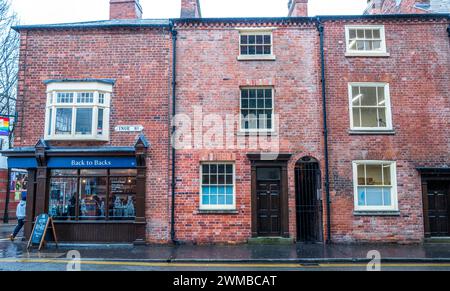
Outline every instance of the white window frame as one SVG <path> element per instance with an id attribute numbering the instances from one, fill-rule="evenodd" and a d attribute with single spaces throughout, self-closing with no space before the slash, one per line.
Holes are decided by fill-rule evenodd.
<path id="1" fill-rule="evenodd" d="M 273 30 L 275 30 L 275 28 L 240 28 L 238 29 L 239 33 L 239 53 L 238 60 L 276 60 L 276 55 L 275 57 L 274 53 Z M 241 36 L 244 35 L 270 35 L 271 37 L 271 54 L 264 54 L 246 55 L 242 55 L 241 52 Z"/>
<path id="2" fill-rule="evenodd" d="M 345 40 L 346 52 L 346 56 L 369 56 L 367 57 L 374 56 L 391 56 L 387 51 L 385 32 L 384 25 L 345 25 Z M 377 51 L 375 50 L 369 51 L 365 51 L 351 50 L 349 45 L 350 33 L 349 34 L 350 29 L 379 29 L 380 31 L 381 44 L 380 45 L 381 50 Z"/>
<path id="3" fill-rule="evenodd" d="M 199 171 L 199 209 L 202 210 L 236 210 L 236 163 L 232 162 L 210 161 L 200 162 Z M 233 167 L 233 204 L 231 205 L 205 205 L 204 206 L 202 197 L 203 195 L 203 165 L 211 165 L 209 164 L 224 165 L 232 165 Z"/>
<path id="4" fill-rule="evenodd" d="M 275 133 L 276 122 L 277 122 L 275 114 L 275 90 L 273 86 L 244 86 L 239 88 L 239 133 L 245 134 L 252 133 Z M 249 90 L 250 89 L 256 90 L 261 89 L 265 90 L 266 89 L 271 89 L 272 91 L 272 128 L 270 129 L 247 129 L 243 128 L 242 119 L 243 119 L 242 114 L 242 90 L 246 90 L 245 89 Z"/>
<path id="5" fill-rule="evenodd" d="M 349 108 L 350 122 L 350 126 L 351 130 L 358 131 L 371 131 L 375 132 L 380 131 L 393 131 L 392 118 L 391 104 L 390 95 L 390 90 L 389 83 L 379 82 L 352 82 L 348 84 Z M 357 86 L 368 87 L 378 87 L 383 86 L 384 88 L 385 99 L 386 111 L 386 127 L 355 127 L 353 117 L 353 103 L 352 88 Z"/>
<path id="6" fill-rule="evenodd" d="M 109 141 L 109 130 L 110 102 L 112 90 L 112 85 L 98 82 L 56 82 L 47 84 L 47 101 L 46 106 L 45 129 L 44 139 L 62 141 L 68 140 L 91 141 Z M 90 135 L 84 135 L 76 134 L 76 116 L 78 108 L 93 108 L 92 119 L 92 129 Z M 71 134 L 64 135 L 55 133 L 56 125 L 56 110 L 61 108 L 65 108 L 72 109 L 72 123 Z M 94 93 L 94 103 L 77 103 L 77 93 Z M 57 103 L 57 97 L 58 93 L 74 93 L 73 99 L 73 103 Z M 98 110 L 103 108 L 103 132 L 100 136 L 97 132 L 98 120 Z M 104 103 L 99 103 L 99 95 L 104 93 Z M 50 122 L 50 110 L 51 112 L 51 125 Z"/>
<path id="7" fill-rule="evenodd" d="M 395 161 L 370 160 L 357 160 L 352 162 L 353 175 L 354 193 L 354 211 L 398 211 L 398 204 L 397 181 L 397 166 Z M 379 165 L 383 164 L 385 165 L 390 164 L 391 182 L 391 206 L 360 206 L 358 202 L 358 177 L 357 166 L 362 164 L 369 165 Z M 363 187 L 368 187 L 366 186 L 360 186 Z"/>

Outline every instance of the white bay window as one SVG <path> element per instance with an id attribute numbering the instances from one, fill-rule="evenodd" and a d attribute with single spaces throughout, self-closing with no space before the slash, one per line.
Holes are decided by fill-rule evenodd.
<path id="1" fill-rule="evenodd" d="M 112 85 L 94 82 L 56 82 L 48 84 L 47 93 L 46 123 L 45 136 L 45 140 L 94 140 L 107 141 L 109 138 L 109 112 L 110 98 L 112 90 Z"/>

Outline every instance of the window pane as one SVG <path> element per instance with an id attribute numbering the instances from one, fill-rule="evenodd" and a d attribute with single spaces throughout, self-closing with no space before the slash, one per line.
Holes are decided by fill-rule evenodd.
<path id="1" fill-rule="evenodd" d="M 271 44 L 271 35 L 264 35 L 264 44 Z"/>
<path id="2" fill-rule="evenodd" d="M 280 180 L 280 169 L 278 168 L 258 168 L 257 171 L 257 179 L 260 180 Z"/>
<path id="3" fill-rule="evenodd" d="M 360 93 L 359 88 L 360 87 L 354 86 L 352 88 L 352 102 L 353 106 L 360 106 L 361 102 L 361 99 L 362 95 Z"/>
<path id="4" fill-rule="evenodd" d="M 383 188 L 366 188 L 366 205 L 369 206 L 383 206 Z"/>
<path id="5" fill-rule="evenodd" d="M 384 201 L 384 205 L 386 206 L 390 206 L 392 205 L 391 200 L 391 188 L 384 188 L 383 191 Z"/>
<path id="6" fill-rule="evenodd" d="M 229 164 L 211 164 L 207 165 L 202 165 L 203 175 L 202 180 L 203 184 L 202 189 L 202 195 L 201 200 L 203 205 L 228 205 L 232 205 L 233 197 L 233 165 Z M 217 173 L 210 176 L 204 174 L 207 167 L 212 171 L 217 172 Z M 231 204 L 229 202 L 231 198 Z M 228 196 L 232 198 L 226 197 Z"/>
<path id="7" fill-rule="evenodd" d="M 249 100 L 247 99 L 241 99 L 241 107 L 244 108 L 249 108 Z"/>
<path id="8" fill-rule="evenodd" d="M 381 50 L 381 41 L 373 41 L 373 50 Z"/>
<path id="9" fill-rule="evenodd" d="M 249 46 L 248 49 L 249 55 L 255 55 L 256 53 L 256 51 L 255 46 Z"/>
<path id="10" fill-rule="evenodd" d="M 373 31 L 373 38 L 376 39 L 380 39 L 381 37 L 380 30 L 378 29 L 374 30 Z"/>
<path id="11" fill-rule="evenodd" d="M 248 40 L 249 44 L 255 44 L 256 37 L 254 36 L 256 35 L 250 35 L 249 37 L 248 35 Z"/>
<path id="12" fill-rule="evenodd" d="M 263 47 L 261 46 L 256 46 L 256 54 L 260 54 L 259 55 L 263 54 Z"/>
<path id="13" fill-rule="evenodd" d="M 248 46 L 241 46 L 241 54 L 243 55 L 247 55 L 248 53 Z"/>
<path id="14" fill-rule="evenodd" d="M 99 176 L 99 175 L 103 176 L 107 176 L 107 170 L 105 169 L 84 169 L 80 171 L 80 175 L 85 176 L 93 175 L 95 176 Z"/>
<path id="15" fill-rule="evenodd" d="M 353 108 L 353 126 L 356 127 L 361 127 L 360 114 L 360 108 Z"/>
<path id="16" fill-rule="evenodd" d="M 357 165 L 357 172 L 358 182 L 357 180 L 358 185 L 366 185 L 365 178 L 365 165 L 361 164 Z"/>
<path id="17" fill-rule="evenodd" d="M 378 95 L 378 106 L 386 106 L 385 101 L 385 94 L 384 89 L 386 88 L 382 87 L 378 87 L 377 89 Z"/>
<path id="18" fill-rule="evenodd" d="M 92 121 L 93 109 L 91 108 L 79 108 L 77 109 L 76 120 L 76 134 L 87 135 L 92 134 Z"/>
<path id="19" fill-rule="evenodd" d="M 69 135 L 71 134 L 72 122 L 72 109 L 70 108 L 58 108 L 57 107 L 56 112 L 55 133 L 61 135 Z"/>
<path id="20" fill-rule="evenodd" d="M 51 133 L 52 129 L 52 114 L 53 112 L 51 108 L 49 110 L 49 118 L 48 131 L 48 135 L 51 135 L 52 131 Z"/>
<path id="21" fill-rule="evenodd" d="M 263 35 L 257 35 L 256 38 L 256 44 L 263 44 Z"/>
<path id="22" fill-rule="evenodd" d="M 69 170 L 57 169 L 53 169 L 55 170 L 51 170 L 51 176 L 76 176 L 78 175 L 78 171 L 76 170 Z"/>
<path id="23" fill-rule="evenodd" d="M 357 40 L 356 43 L 356 50 L 364 50 L 364 41 L 360 40 Z"/>
<path id="24" fill-rule="evenodd" d="M 227 164 L 226 167 L 226 173 L 231 174 L 233 174 L 233 165 L 229 164 Z"/>
<path id="25" fill-rule="evenodd" d="M 356 38 L 356 30 L 352 29 L 350 29 L 349 32 L 349 38 L 352 39 Z"/>
<path id="26" fill-rule="evenodd" d="M 107 178 L 103 177 L 94 177 L 90 178 L 80 178 L 80 192 L 79 196 L 80 214 L 79 218 L 85 220 L 105 220 L 106 195 L 107 183 Z"/>
<path id="27" fill-rule="evenodd" d="M 78 93 L 77 96 L 77 103 L 93 103 L 94 99 L 94 94 L 92 93 Z"/>
<path id="28" fill-rule="evenodd" d="M 264 54 L 269 55 L 271 54 L 271 46 L 266 46 L 268 45 L 264 46 Z"/>
<path id="29" fill-rule="evenodd" d="M 358 29 L 357 32 L 357 38 L 363 39 L 364 37 L 364 30 L 360 29 Z"/>
<path id="30" fill-rule="evenodd" d="M 241 44 L 247 44 L 248 43 L 248 39 L 247 35 L 241 35 Z"/>
<path id="31" fill-rule="evenodd" d="M 377 104 L 377 100 L 376 96 L 377 92 L 377 88 L 375 87 L 360 87 L 361 99 L 361 106 L 376 106 Z"/>
<path id="32" fill-rule="evenodd" d="M 386 115 L 386 110 L 383 108 L 379 108 L 378 111 L 378 126 L 381 127 L 385 127 L 387 126 Z"/>
<path id="33" fill-rule="evenodd" d="M 135 211 L 136 199 L 136 177 L 111 177 L 110 180 L 110 186 L 109 209 L 109 220 L 134 220 L 136 215 Z"/>
<path id="34" fill-rule="evenodd" d="M 99 96 L 99 102 L 100 104 L 104 104 L 105 98 L 105 94 L 104 93 L 100 93 Z"/>
<path id="35" fill-rule="evenodd" d="M 102 135 L 103 133 L 103 125 L 104 113 L 104 109 L 98 109 L 98 118 L 97 129 L 97 133 L 98 135 Z"/>
<path id="36" fill-rule="evenodd" d="M 119 176 L 136 176 L 137 174 L 137 170 L 135 169 L 111 169 L 110 171 L 110 175 Z"/>
<path id="37" fill-rule="evenodd" d="M 76 205 L 77 183 L 77 178 L 60 178 L 52 177 L 50 180 L 50 186 L 49 209 L 49 215 L 58 220 L 71 220 L 75 219 L 76 215 Z"/>
<path id="38" fill-rule="evenodd" d="M 378 127 L 377 110 L 376 108 L 361 108 L 361 122 L 362 122 L 361 126 L 364 127 Z"/>
<path id="39" fill-rule="evenodd" d="M 384 183 L 382 183 L 386 186 L 390 186 L 392 185 L 391 180 L 391 165 L 389 164 L 381 166 L 383 167 Z"/>
<path id="40" fill-rule="evenodd" d="M 382 165 L 366 165 L 366 173 L 367 185 L 383 185 L 382 176 Z"/>
<path id="41" fill-rule="evenodd" d="M 362 187 L 359 187 L 358 190 L 358 205 L 361 206 L 365 206 L 366 204 L 366 188 Z"/>
<path id="42" fill-rule="evenodd" d="M 73 99 L 74 93 L 57 93 L 57 103 L 73 103 Z"/>

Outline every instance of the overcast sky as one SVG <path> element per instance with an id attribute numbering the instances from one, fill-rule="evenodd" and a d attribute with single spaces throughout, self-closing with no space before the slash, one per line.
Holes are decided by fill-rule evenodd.
<path id="1" fill-rule="evenodd" d="M 11 0 L 13 8 L 19 15 L 22 24 L 36 24 L 70 22 L 97 20 L 109 19 L 109 0 Z M 200 0 L 202 13 L 202 17 L 278 17 L 287 16 L 288 10 L 287 8 L 288 0 Z M 367 0 L 310 0 L 309 11 L 309 16 L 320 15 L 362 14 L 366 6 Z M 144 18 L 174 18 L 179 17 L 180 9 L 180 0 L 140 0 L 141 4 L 143 8 Z"/>

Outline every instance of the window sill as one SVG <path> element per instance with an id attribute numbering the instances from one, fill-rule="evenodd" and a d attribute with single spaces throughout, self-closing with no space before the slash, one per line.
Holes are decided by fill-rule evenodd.
<path id="1" fill-rule="evenodd" d="M 107 142 L 109 141 L 109 137 L 100 137 L 86 136 L 88 137 L 80 136 L 46 136 L 45 139 L 47 141 L 94 141 Z"/>
<path id="2" fill-rule="evenodd" d="M 251 56 L 241 55 L 237 57 L 238 62 L 239 61 L 274 61 L 276 60 L 276 56 L 274 55 L 256 56 Z"/>
<path id="3" fill-rule="evenodd" d="M 359 210 L 355 210 L 353 213 L 354 216 L 400 216 L 400 211 L 373 211 Z"/>
<path id="4" fill-rule="evenodd" d="M 384 52 L 380 53 L 372 52 L 348 52 L 344 54 L 346 55 L 344 56 L 349 57 L 390 57 L 390 53 Z"/>
<path id="5" fill-rule="evenodd" d="M 395 135 L 397 131 L 393 130 L 350 130 L 348 131 L 350 135 Z"/>
<path id="6" fill-rule="evenodd" d="M 239 211 L 234 209 L 230 210 L 211 210 L 199 209 L 197 213 L 198 214 L 203 215 L 214 214 L 231 215 L 239 214 Z"/>
<path id="7" fill-rule="evenodd" d="M 242 131 L 238 131 L 237 134 L 237 136 L 278 136 L 278 132 L 262 131 L 254 131 L 250 132 Z"/>

